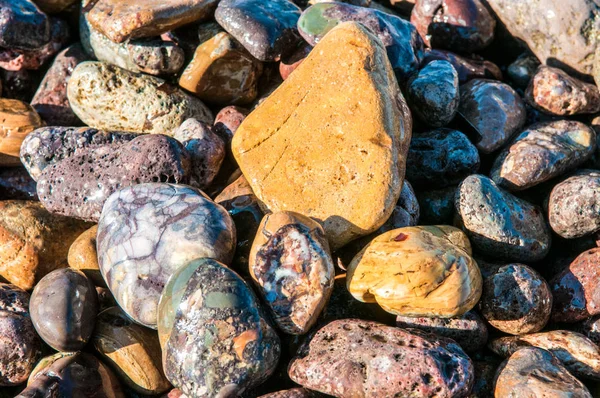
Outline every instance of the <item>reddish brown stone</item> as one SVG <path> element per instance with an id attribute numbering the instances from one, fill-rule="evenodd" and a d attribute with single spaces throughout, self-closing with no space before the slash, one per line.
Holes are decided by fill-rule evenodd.
<path id="1" fill-rule="evenodd" d="M 313 47 L 306 43 L 302 43 L 300 47 L 291 55 L 282 59 L 279 65 L 280 74 L 283 80 L 287 79 L 287 78 L 303 61 L 309 54 Z"/>

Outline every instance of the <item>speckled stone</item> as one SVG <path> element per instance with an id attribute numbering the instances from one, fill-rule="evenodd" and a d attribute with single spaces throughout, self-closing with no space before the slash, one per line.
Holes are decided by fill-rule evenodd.
<path id="1" fill-rule="evenodd" d="M 314 396 L 308 390 L 301 388 L 292 388 L 294 389 L 283 390 L 263 395 L 257 398 L 310 398 Z"/>
<path id="2" fill-rule="evenodd" d="M 0 47 L 15 49 L 33 50 L 43 46 L 50 41 L 50 24 L 49 19 L 31 0 L 0 0 Z"/>
<path id="3" fill-rule="evenodd" d="M 526 113 L 524 104 L 520 97 L 511 87 L 504 83 L 485 79 L 473 79 L 460 87 L 460 102 L 458 112 L 465 121 L 471 125 L 477 135 L 475 142 L 478 149 L 483 153 L 488 154 L 495 151 L 505 144 L 515 133 L 523 127 L 526 119 Z"/>
<path id="4" fill-rule="evenodd" d="M 440 128 L 423 134 L 416 134 L 412 137 L 407 157 L 406 176 L 415 186 L 428 188 L 433 187 L 440 188 L 459 183 L 466 177 L 478 171 L 480 162 L 480 158 L 477 149 L 461 131 L 444 128 Z"/>
<path id="5" fill-rule="evenodd" d="M 102 274 L 118 303 L 129 316 L 142 325 L 156 329 L 157 307 L 160 295 L 168 279 L 173 272 L 193 259 L 205 257 L 213 258 L 228 264 L 235 248 L 235 227 L 231 218 L 225 209 L 208 199 L 199 191 L 190 187 L 160 183 L 134 185 L 115 192 L 106 202 L 99 222 L 97 239 L 98 261 Z"/>
<path id="6" fill-rule="evenodd" d="M 452 186 L 442 189 L 424 190 L 417 192 L 417 197 L 420 210 L 420 221 L 422 225 L 445 225 L 452 224 L 455 212 L 454 201 L 457 186 Z"/>
<path id="7" fill-rule="evenodd" d="M 167 83 L 162 79 L 146 75 L 133 73 L 115 66 L 99 62 L 87 62 L 77 65 L 68 83 L 67 94 L 71 107 L 77 116 L 87 125 L 101 129 L 164 134 L 173 130 L 188 118 L 194 118 L 212 124 L 213 117 L 209 109 L 198 99 Z"/>
<path id="8" fill-rule="evenodd" d="M 370 8 L 359 7 L 342 3 L 322 3 L 311 6 L 304 11 L 298 23 L 298 28 L 300 33 L 308 43 L 314 46 L 333 28 L 340 23 L 348 21 L 355 21 L 361 23 L 373 32 L 382 42 L 386 48 L 391 65 L 399 79 L 400 84 L 404 84 L 410 75 L 418 70 L 423 53 L 423 43 L 414 26 L 399 17 Z"/>
<path id="9" fill-rule="evenodd" d="M 536 261 L 541 259 L 549 252 L 551 240 L 550 232 L 542 213 L 541 209 L 497 187 L 491 179 L 481 175 L 470 175 L 459 185 L 455 199 L 457 222 L 470 238 L 474 248 L 484 254 L 512 261 Z"/>
<path id="10" fill-rule="evenodd" d="M 110 195 L 119 189 L 141 183 L 160 182 L 188 183 L 189 179 L 191 163 L 189 154 L 177 140 L 163 135 L 154 134 L 152 135 L 142 135 L 117 147 L 111 146 L 89 147 L 61 161 L 46 167 L 39 176 L 37 183 L 38 195 L 45 208 L 54 213 L 96 222 L 100 216 L 104 203 Z"/>
<path id="11" fill-rule="evenodd" d="M 70 246 L 67 259 L 70 268 L 83 272 L 96 286 L 106 287 L 106 284 L 100 272 L 97 257 L 96 238 L 98 227 L 99 226 L 95 225 L 94 226 L 82 233 Z"/>
<path id="12" fill-rule="evenodd" d="M 291 362 L 288 372 L 292 380 L 307 388 L 338 397 L 358 396 L 368 398 L 398 396 L 440 397 L 466 397 L 473 383 L 473 366 L 471 360 L 454 341 L 414 330 L 410 331 L 373 322 L 354 319 L 347 319 L 332 322 L 318 331 L 299 351 L 296 358 Z"/>
<path id="13" fill-rule="evenodd" d="M 41 354 L 41 342 L 33 326 L 29 311 L 29 303 L 30 297 L 28 293 L 14 285 L 0 282 L 0 347 L 0 386 L 18 385 L 26 381 L 34 367 Z"/>
<path id="14" fill-rule="evenodd" d="M 503 363 L 498 372 L 495 382 L 494 397 L 498 398 L 525 397 L 572 398 L 593 398 L 584 384 L 569 373 L 556 357 L 546 350 L 532 347 L 527 347 L 515 352 L 508 360 Z"/>
<path id="15" fill-rule="evenodd" d="M 31 177 L 24 167 L 2 167 L 0 170 L 0 200 L 38 200 L 36 188 L 36 182 Z"/>
<path id="16" fill-rule="evenodd" d="M 489 79 L 502 80 L 502 73 L 498 66 L 491 62 L 480 58 L 467 58 L 449 51 L 434 49 L 427 49 L 423 55 L 422 67 L 423 66 L 435 60 L 444 60 L 450 62 L 457 72 L 460 84 L 463 84 L 472 79 L 479 78 L 485 78 Z"/>
<path id="17" fill-rule="evenodd" d="M 161 297 L 159 308 L 159 335 L 163 351 L 163 363 L 166 375 L 173 385 L 189 396 L 235 396 L 261 383 L 268 378 L 275 369 L 281 351 L 278 335 L 263 316 L 257 299 L 248 285 L 236 273 L 217 261 L 205 258 L 193 261 L 177 270 L 169 280 Z"/>
<path id="18" fill-rule="evenodd" d="M 553 231 L 565 238 L 571 239 L 588 235 L 600 230 L 600 171 L 588 169 L 579 171 L 570 177 L 556 185 L 551 192 L 548 204 L 548 218 Z"/>
<path id="19" fill-rule="evenodd" d="M 0 120 L 2 120 L 0 127 L 0 167 L 13 166 L 20 166 L 21 162 L 18 158 L 21 145 L 26 135 L 35 129 L 42 126 L 43 122 L 35 110 L 28 104 L 18 100 L 1 98 L 0 101 Z"/>
<path id="20" fill-rule="evenodd" d="M 549 122 L 543 122 L 529 126 L 512 141 L 510 145 L 499 154 L 494 163 L 490 173 L 491 177 L 497 185 L 512 191 L 516 191 L 526 189 L 560 175 L 582 164 L 592 156 L 596 148 L 596 135 L 593 129 L 580 122 L 564 120 L 558 120 Z"/>
<path id="21" fill-rule="evenodd" d="M 507 71 L 508 78 L 517 86 L 521 88 L 526 88 L 534 75 L 540 64 L 539 60 L 528 52 L 522 54 L 508 66 Z"/>
<path id="22" fill-rule="evenodd" d="M 541 331 L 550 318 L 552 306 L 552 294 L 548 284 L 533 268 L 520 264 L 509 264 L 500 268 L 492 275 L 484 278 L 483 291 L 479 304 L 482 316 L 494 327 L 506 333 L 517 335 Z"/>

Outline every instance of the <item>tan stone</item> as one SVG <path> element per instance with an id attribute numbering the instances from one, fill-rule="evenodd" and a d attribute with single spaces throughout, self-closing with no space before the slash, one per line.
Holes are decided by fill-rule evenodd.
<path id="1" fill-rule="evenodd" d="M 437 317 L 448 318 L 461 315 L 473 308 L 479 300 L 482 290 L 482 277 L 478 266 L 471 256 L 471 246 L 465 234 L 457 228 L 446 226 L 420 226 L 395 229 L 378 236 L 353 259 L 347 270 L 347 288 L 356 299 L 365 302 L 376 302 L 387 311 L 396 315 Z"/>
<path id="2" fill-rule="evenodd" d="M 78 0 L 35 0 L 36 5 L 43 11 L 51 14 L 58 13 L 64 10 Z"/>
<path id="3" fill-rule="evenodd" d="M 86 274 L 87 277 L 91 279 L 95 286 L 106 287 L 106 284 L 100 272 L 97 258 L 96 239 L 98 226 L 94 224 L 94 226 L 82 233 L 73 243 L 69 249 L 67 261 L 70 267 L 81 271 Z"/>
<path id="4" fill-rule="evenodd" d="M 405 112 L 406 106 L 381 41 L 358 23 L 346 22 L 331 30 L 317 45 L 306 59 L 282 85 L 257 107 L 241 124 L 233 138 L 232 150 L 240 167 L 258 198 L 272 211 L 294 211 L 313 218 L 322 223 L 333 250 L 358 237 L 374 231 L 388 219 L 399 196 L 403 180 L 407 147 L 410 139 L 410 117 Z"/>
<path id="5" fill-rule="evenodd" d="M 18 100 L 10 99 L 0 99 L 0 167 L 5 166 L 13 166 L 22 165 L 19 156 L 21 143 L 27 134 L 37 128 L 43 126 L 43 121 L 36 111 L 28 104 Z"/>

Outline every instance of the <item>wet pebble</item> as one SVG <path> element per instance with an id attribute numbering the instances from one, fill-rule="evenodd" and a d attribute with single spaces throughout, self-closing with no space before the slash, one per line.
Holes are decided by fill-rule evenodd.
<path id="1" fill-rule="evenodd" d="M 535 74 L 540 64 L 539 60 L 534 56 L 527 52 L 522 54 L 508 66 L 507 71 L 508 78 L 516 85 L 521 88 L 526 88 L 532 78 Z"/>

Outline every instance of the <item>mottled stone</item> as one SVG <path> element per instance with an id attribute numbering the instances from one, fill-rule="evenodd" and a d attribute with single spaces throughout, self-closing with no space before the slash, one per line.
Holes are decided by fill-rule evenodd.
<path id="1" fill-rule="evenodd" d="M 0 119 L 2 122 L 0 126 L 0 167 L 13 166 L 18 166 L 22 164 L 18 158 L 20 149 L 22 142 L 27 134 L 37 128 L 43 125 L 41 118 L 33 108 L 27 103 L 12 99 L 0 99 Z"/>
<path id="2" fill-rule="evenodd" d="M 446 188 L 421 191 L 417 192 L 417 197 L 420 210 L 420 221 L 422 225 L 439 225 L 452 224 L 455 212 L 454 201 L 457 186 L 451 186 Z"/>
<path id="3" fill-rule="evenodd" d="M 294 389 L 283 390 L 263 395 L 257 398 L 310 398 L 313 396 L 308 390 L 301 388 L 292 388 Z"/>
<path id="4" fill-rule="evenodd" d="M 498 186 L 514 191 L 526 189 L 560 175 L 582 164 L 592 156 L 596 148 L 596 135 L 593 129 L 580 122 L 564 120 L 544 122 L 529 126 L 512 141 L 510 145 L 501 152 L 496 159 L 490 173 L 491 177 Z"/>
<path id="5" fill-rule="evenodd" d="M 476 135 L 474 141 L 478 149 L 483 153 L 488 154 L 495 151 L 505 144 L 515 133 L 523 127 L 526 119 L 526 113 L 524 103 L 516 92 L 509 86 L 503 83 L 485 79 L 473 79 L 460 87 L 460 102 L 458 112 L 461 117 L 473 128 Z"/>
<path id="6" fill-rule="evenodd" d="M 406 177 L 416 186 L 435 187 L 439 188 L 458 183 L 468 176 L 479 171 L 480 158 L 477 149 L 461 131 L 444 128 L 440 128 L 423 134 L 415 134 L 412 138 L 407 156 Z"/>
<path id="7" fill-rule="evenodd" d="M 522 54 L 508 66 L 507 71 L 508 78 L 516 85 L 522 88 L 526 88 L 537 70 L 540 64 L 539 60 L 534 56 L 527 52 Z"/>
<path id="8" fill-rule="evenodd" d="M 84 62 L 75 67 L 67 87 L 67 94 L 71 107 L 77 116 L 89 126 L 103 129 L 165 134 L 176 128 L 188 118 L 195 118 L 208 123 L 212 123 L 212 114 L 201 101 L 170 85 L 161 79 L 151 76 L 133 73 L 115 66 L 99 62 Z"/>
<path id="9" fill-rule="evenodd" d="M 572 176 L 556 185 L 551 192 L 548 203 L 548 219 L 553 231 L 565 238 L 571 239 L 588 235 L 600 230 L 600 171 L 594 170 L 580 170 Z"/>
<path id="10" fill-rule="evenodd" d="M 47 13 L 53 14 L 54 13 L 58 13 L 66 9 L 78 0 L 34 0 L 35 4 L 43 11 Z"/>
<path id="11" fill-rule="evenodd" d="M 471 360 L 453 340 L 438 337 L 415 330 L 407 331 L 403 329 L 384 325 L 374 322 L 355 319 L 347 319 L 332 322 L 318 331 L 299 351 L 296 358 L 291 362 L 288 372 L 292 380 L 307 388 L 338 397 L 360 396 L 369 398 L 399 396 L 440 397 L 465 397 L 470 390 L 473 382 L 473 366 Z"/>
<path id="12" fill-rule="evenodd" d="M 226 145 L 230 147 L 231 141 L 238 128 L 249 113 L 246 109 L 234 106 L 227 106 L 219 111 L 215 117 L 215 121 L 213 127 L 213 132 L 223 139 Z"/>
<path id="13" fill-rule="evenodd" d="M 474 248 L 484 254 L 503 259 L 517 261 L 536 261 L 542 259 L 549 251 L 551 240 L 550 232 L 542 213 L 541 209 L 497 187 L 491 179 L 481 175 L 471 175 L 460 184 L 456 194 L 455 203 L 457 222 L 470 238 Z"/>
<path id="14" fill-rule="evenodd" d="M 99 268 L 97 256 L 96 241 L 98 226 L 94 224 L 94 226 L 82 233 L 70 246 L 67 259 L 70 268 L 83 272 L 96 286 L 106 287 L 106 285 Z"/>
<path id="15" fill-rule="evenodd" d="M 37 200 L 36 183 L 30 176 L 24 167 L 2 167 L 0 170 L 0 200 L 7 200 L 11 199 L 18 200 Z"/>
<path id="16" fill-rule="evenodd" d="M 303 42 L 299 46 L 292 54 L 284 58 L 280 61 L 279 68 L 280 75 L 283 80 L 287 79 L 292 72 L 300 65 L 312 50 L 313 46 L 312 46 L 307 43 Z"/>
<path id="17" fill-rule="evenodd" d="M 280 355 L 280 342 L 276 333 L 263 316 L 257 299 L 248 285 L 236 273 L 215 260 L 205 258 L 193 261 L 177 270 L 169 280 L 161 297 L 159 308 L 158 326 L 163 355 L 164 372 L 171 383 L 185 394 L 193 396 L 234 396 L 260 384 L 269 377 L 274 370 Z"/>
<path id="18" fill-rule="evenodd" d="M 11 283 L 25 290 L 31 289 L 43 276 L 57 268 L 66 266 L 67 255 L 69 247 L 76 238 L 90 226 L 86 223 L 62 216 L 51 214 L 38 202 L 28 201 L 1 201 L 0 206 L 0 276 Z"/>
<path id="19" fill-rule="evenodd" d="M 503 363 L 498 372 L 495 382 L 494 397 L 498 398 L 521 397 L 576 398 L 593 398 L 584 384 L 569 373 L 556 357 L 546 350 L 532 347 L 527 347 L 519 350 Z"/>
<path id="20" fill-rule="evenodd" d="M 99 222 L 97 239 L 98 261 L 103 276 L 121 308 L 137 322 L 145 326 L 156 328 L 158 300 L 166 282 L 173 272 L 193 259 L 205 257 L 213 258 L 227 264 L 231 260 L 235 246 L 235 226 L 227 211 L 207 198 L 200 191 L 186 186 L 157 183 L 135 185 L 115 192 L 106 202 Z"/>
<path id="21" fill-rule="evenodd" d="M 0 47 L 12 49 L 34 50 L 47 44 L 50 40 L 50 24 L 49 19 L 31 0 L 0 0 Z"/>
<path id="22" fill-rule="evenodd" d="M 449 51 L 434 49 L 427 49 L 423 55 L 422 67 L 435 60 L 444 60 L 450 62 L 457 72 L 460 84 L 463 84 L 472 79 L 481 78 L 493 79 L 498 80 L 502 80 L 502 74 L 498 66 L 491 62 L 480 58 L 467 58 Z"/>
<path id="23" fill-rule="evenodd" d="M 272 211 L 284 210 L 297 212 L 322 221 L 332 249 L 337 249 L 353 239 L 374 231 L 388 219 L 400 194 L 406 152 L 410 135 L 410 117 L 381 42 L 365 28 L 355 22 L 346 22 L 333 29 L 315 48 L 308 57 L 282 85 L 247 117 L 233 137 L 232 150 L 240 167 L 258 198 Z M 364 67 L 368 59 L 372 60 L 374 67 Z M 340 62 L 347 63 L 348 68 L 338 68 Z"/>

